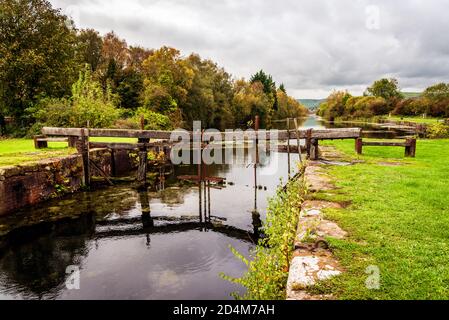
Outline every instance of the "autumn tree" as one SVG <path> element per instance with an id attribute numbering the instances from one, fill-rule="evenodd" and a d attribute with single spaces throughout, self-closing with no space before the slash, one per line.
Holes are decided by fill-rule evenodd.
<path id="1" fill-rule="evenodd" d="M 280 88 L 277 92 L 278 104 L 278 110 L 274 113 L 273 117 L 277 119 L 298 118 L 307 116 L 308 112 L 306 107 L 301 104 L 295 99 L 289 96 Z"/>
<path id="2" fill-rule="evenodd" d="M 253 120 L 257 114 L 260 118 L 262 128 L 269 126 L 272 117 L 273 109 L 272 107 L 273 101 L 271 97 L 265 93 L 263 85 L 261 82 L 257 81 L 253 83 L 247 82 L 243 79 L 236 81 L 234 88 L 234 95 L 232 104 L 232 108 L 235 119 L 236 125 L 240 127 L 246 126 L 249 122 Z"/>
<path id="3" fill-rule="evenodd" d="M 231 77 L 224 69 L 217 66 L 217 64 L 209 60 L 202 60 L 199 55 L 192 54 L 185 60 L 194 74 L 191 87 L 188 91 L 186 102 L 180 105 L 182 112 L 184 123 L 189 128 L 194 120 L 201 120 L 204 127 L 210 127 L 224 129 L 234 125 L 234 118 L 231 110 L 232 96 L 233 94 Z"/>
<path id="4" fill-rule="evenodd" d="M 348 92 L 344 91 L 333 91 L 326 100 L 326 101 L 320 104 L 317 114 L 326 118 L 332 120 L 338 117 L 341 117 L 345 115 L 346 105 L 347 101 L 352 97 Z"/>
<path id="5" fill-rule="evenodd" d="M 78 32 L 77 37 L 77 53 L 78 59 L 82 65 L 89 64 L 93 72 L 97 70 L 102 58 L 103 42 L 102 38 L 96 30 L 90 29 L 85 29 Z"/>
<path id="6" fill-rule="evenodd" d="M 119 38 L 113 31 L 108 33 L 103 37 L 103 41 L 99 66 L 96 72 L 99 79 L 104 89 L 109 85 L 115 91 L 119 84 L 123 71 L 128 63 L 129 53 L 128 47 L 126 41 Z"/>
<path id="7" fill-rule="evenodd" d="M 19 0 L 15 1 L 0 1 L 0 102 L 1 118 L 7 113 L 23 121 L 25 116 L 25 110 L 34 104 L 42 96 L 61 97 L 70 93 L 70 87 L 76 77 L 77 69 L 75 59 L 76 35 L 72 23 L 58 10 L 53 9 L 48 1 L 42 0 Z"/>
<path id="8" fill-rule="evenodd" d="M 142 100 L 143 106 L 156 112 L 166 115 L 171 115 L 174 122 L 181 123 L 181 113 L 180 106 L 187 102 L 188 92 L 191 88 L 194 76 L 194 72 L 189 66 L 186 60 L 182 58 L 179 51 L 173 48 L 163 47 L 156 51 L 143 62 L 144 84 L 144 89 L 142 95 Z"/>

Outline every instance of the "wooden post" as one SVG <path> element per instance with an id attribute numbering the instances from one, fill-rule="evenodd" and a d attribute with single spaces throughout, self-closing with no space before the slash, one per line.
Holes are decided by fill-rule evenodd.
<path id="1" fill-rule="evenodd" d="M 78 139 L 78 137 L 74 136 L 68 136 L 68 147 L 73 148 L 77 147 L 76 146 L 76 143 Z"/>
<path id="2" fill-rule="evenodd" d="M 310 155 L 310 159 L 314 160 L 318 160 L 319 156 L 319 150 L 318 143 L 318 139 L 312 138 L 311 140 Z"/>
<path id="3" fill-rule="evenodd" d="M 314 129 L 309 129 L 307 130 L 306 139 L 306 148 L 307 158 L 310 159 L 311 155 L 311 150 L 312 130 Z"/>
<path id="4" fill-rule="evenodd" d="M 362 154 L 363 142 L 362 138 L 358 138 L 356 139 L 355 140 L 355 150 L 357 154 Z"/>
<path id="5" fill-rule="evenodd" d="M 42 139 L 47 137 L 44 135 L 37 135 L 33 137 L 34 141 L 34 143 L 35 149 L 48 148 L 48 142 L 46 141 L 38 141 L 38 139 Z"/>
<path id="6" fill-rule="evenodd" d="M 145 126 L 145 119 L 143 114 L 142 113 L 140 120 L 140 126 L 141 130 L 144 130 Z"/>
<path id="7" fill-rule="evenodd" d="M 89 131 L 86 127 L 81 130 L 81 151 L 83 160 L 84 178 L 84 183 L 86 186 L 90 186 L 91 182 L 90 168 L 89 149 Z"/>
<path id="8" fill-rule="evenodd" d="M 408 157 L 415 157 L 416 151 L 416 139 L 414 138 L 408 138 L 406 139 L 405 156 Z"/>

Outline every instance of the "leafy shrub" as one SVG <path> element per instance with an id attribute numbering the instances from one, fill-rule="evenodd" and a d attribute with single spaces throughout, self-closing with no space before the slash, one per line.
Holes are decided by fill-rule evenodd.
<path id="1" fill-rule="evenodd" d="M 72 87 L 72 97 L 69 99 L 53 99 L 45 98 L 41 99 L 37 105 L 27 110 L 37 120 L 29 132 L 34 133 L 44 126 L 73 127 L 85 127 L 89 121 L 90 127 L 100 128 L 111 127 L 120 116 L 120 110 L 115 107 L 116 98 L 108 87 L 105 93 L 100 84 L 92 79 L 90 68 L 86 67 L 84 71 L 80 73 L 79 79 Z"/>
<path id="2" fill-rule="evenodd" d="M 427 128 L 427 131 L 428 137 L 432 139 L 443 138 L 449 138 L 449 125 L 443 124 L 445 123 L 436 123 L 431 125 L 430 124 Z"/>
<path id="3" fill-rule="evenodd" d="M 261 239 L 251 254 L 253 260 L 249 260 L 232 248 L 231 249 L 235 256 L 248 266 L 248 271 L 240 278 L 234 278 L 221 274 L 221 276 L 225 279 L 244 286 L 248 290 L 244 296 L 240 296 L 234 292 L 233 296 L 237 299 L 260 300 L 285 299 L 286 287 L 290 262 L 292 257 L 293 245 L 296 234 L 297 226 L 302 202 L 305 189 L 303 179 L 290 181 L 286 190 L 280 187 L 277 192 L 277 195 L 269 201 L 266 220 L 263 224 L 263 231 L 267 237 Z"/>
<path id="4" fill-rule="evenodd" d="M 145 130 L 169 130 L 173 129 L 171 120 L 168 116 L 155 112 L 144 107 L 141 107 L 136 110 L 135 115 L 132 119 L 136 123 L 140 124 L 140 119 L 143 114 L 145 121 Z"/>

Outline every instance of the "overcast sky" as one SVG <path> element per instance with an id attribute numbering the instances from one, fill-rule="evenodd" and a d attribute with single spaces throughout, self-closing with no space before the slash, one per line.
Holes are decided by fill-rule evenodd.
<path id="1" fill-rule="evenodd" d="M 52 5 L 71 15 L 78 28 L 93 28 L 104 34 L 113 30 L 130 44 L 156 48 L 166 45 L 180 49 L 183 55 L 195 52 L 216 62 L 237 78 L 248 77 L 260 69 L 272 74 L 277 83 L 284 83 L 290 95 L 300 98 L 324 98 L 334 89 L 348 89 L 351 93 L 360 94 L 373 81 L 382 77 L 397 77 L 404 91 L 417 91 L 437 82 L 449 82 L 449 0 L 366 1 L 362 0 L 279 0 L 275 1 L 247 0 L 51 0 Z"/>

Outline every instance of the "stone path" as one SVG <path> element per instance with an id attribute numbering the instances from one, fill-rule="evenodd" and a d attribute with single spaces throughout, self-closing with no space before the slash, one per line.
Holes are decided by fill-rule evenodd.
<path id="1" fill-rule="evenodd" d="M 311 300 L 332 299 L 332 296 L 312 295 L 307 292 L 307 288 L 317 283 L 317 281 L 324 280 L 337 276 L 344 271 L 329 249 L 326 240 L 327 237 L 342 239 L 348 234 L 335 223 L 323 218 L 323 210 L 329 208 L 342 208 L 342 205 L 338 203 L 315 200 L 306 200 L 302 205 L 295 244 L 295 250 L 290 267 L 290 271 L 287 286 L 287 300 Z M 322 147 L 321 154 L 328 160 L 309 161 L 308 165 L 305 171 L 305 177 L 310 195 L 309 198 L 313 199 L 313 193 L 319 191 L 329 191 L 335 189 L 330 177 L 324 172 L 323 165 L 351 165 L 352 163 L 341 161 L 341 156 L 331 148 Z"/>

